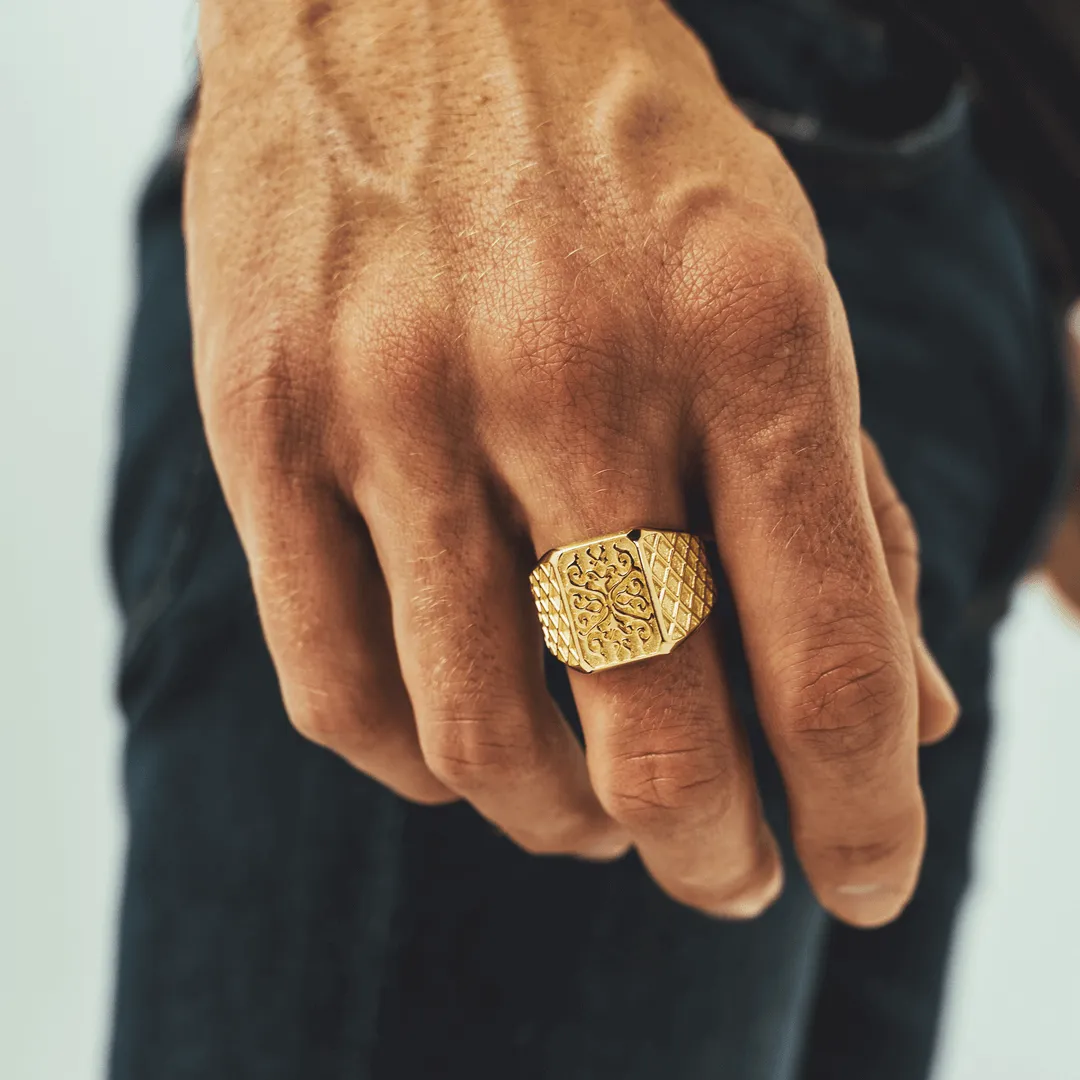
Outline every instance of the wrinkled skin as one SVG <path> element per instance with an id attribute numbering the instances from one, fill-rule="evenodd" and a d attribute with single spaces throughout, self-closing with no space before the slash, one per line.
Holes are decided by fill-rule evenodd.
<path id="1" fill-rule="evenodd" d="M 718 916 L 752 917 L 778 895 L 783 876 L 775 842 L 763 820 L 744 736 L 729 701 L 714 628 L 709 624 L 669 656 L 592 675 L 571 675 L 588 747 L 585 753 L 545 690 L 539 628 L 526 580 L 537 556 L 550 548 L 637 526 L 714 531 L 736 601 L 760 712 L 788 788 L 796 850 L 822 903 L 842 919 L 869 926 L 894 918 L 913 891 L 925 838 L 916 749 L 955 723 L 957 703 L 918 635 L 915 533 L 872 445 L 861 436 L 853 348 L 811 208 L 781 154 L 728 100 L 700 43 L 659 0 L 412 0 L 299 3 L 288 0 L 203 0 L 200 30 L 203 94 L 190 152 L 185 211 L 198 389 L 212 452 L 249 560 L 260 614 L 290 717 L 299 730 L 408 798 L 433 803 L 462 797 L 529 851 L 608 859 L 635 845 L 653 876 L 675 898 Z"/>

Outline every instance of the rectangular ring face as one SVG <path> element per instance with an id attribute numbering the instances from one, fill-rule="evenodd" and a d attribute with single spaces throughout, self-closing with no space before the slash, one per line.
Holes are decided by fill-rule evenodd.
<path id="1" fill-rule="evenodd" d="M 626 536 L 616 536 L 561 550 L 554 557 L 554 570 L 560 586 L 580 663 L 574 665 L 594 671 L 667 652 L 670 646 L 664 639 L 657 618 L 650 589 L 637 545 Z"/>
<path id="2" fill-rule="evenodd" d="M 680 532 L 638 529 L 547 552 L 530 575 L 530 583 L 548 649 L 564 663 L 587 673 L 667 653 L 705 621 L 717 597 L 704 543 L 699 537 Z"/>

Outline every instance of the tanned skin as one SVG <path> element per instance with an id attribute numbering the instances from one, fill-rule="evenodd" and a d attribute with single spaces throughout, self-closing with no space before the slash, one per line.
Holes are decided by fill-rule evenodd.
<path id="1" fill-rule="evenodd" d="M 526 581 L 536 556 L 553 547 L 637 526 L 714 532 L 737 605 L 761 718 L 787 784 L 797 853 L 823 906 L 853 925 L 878 925 L 895 917 L 913 892 L 925 840 L 916 748 L 953 727 L 958 705 L 918 633 L 916 536 L 874 449 L 862 435 L 853 345 L 811 206 L 781 154 L 731 103 L 698 40 L 661 0 L 202 0 L 199 40 L 203 88 L 188 161 L 185 216 L 198 390 L 212 450 L 251 568 L 261 618 L 290 717 L 298 729 L 407 798 L 431 804 L 463 798 L 528 851 L 607 859 L 635 845 L 653 877 L 675 898 L 716 916 L 753 917 L 779 895 L 782 866 L 761 810 L 744 734 L 733 713 L 713 622 L 669 656 L 571 680 L 588 745 L 585 753 L 545 690 L 539 626 Z"/>
<path id="2" fill-rule="evenodd" d="M 1073 616 L 1080 619 L 1080 446 L 1074 432 L 1073 461 L 1075 485 L 1063 511 L 1045 562 L 1045 569 L 1051 582 Z M 1080 417 L 1080 302 L 1073 308 L 1069 322 L 1069 343 L 1070 379 L 1075 415 Z"/>

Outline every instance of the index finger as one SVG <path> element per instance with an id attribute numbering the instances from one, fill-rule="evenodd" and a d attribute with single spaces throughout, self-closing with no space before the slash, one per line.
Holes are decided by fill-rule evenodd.
<path id="1" fill-rule="evenodd" d="M 895 597 L 865 483 L 859 435 L 857 389 L 846 323 L 830 285 L 821 291 L 821 305 L 794 305 L 750 353 L 763 367 L 782 364 L 789 392 L 777 400 L 777 372 L 743 374 L 737 398 L 712 396 L 713 413 L 702 418 L 704 478 L 721 555 L 737 607 L 760 716 L 788 790 L 793 839 L 810 883 L 822 904 L 840 918 L 857 925 L 878 925 L 896 917 L 913 892 L 924 848 L 925 816 L 918 775 L 918 695 L 911 641 Z"/>

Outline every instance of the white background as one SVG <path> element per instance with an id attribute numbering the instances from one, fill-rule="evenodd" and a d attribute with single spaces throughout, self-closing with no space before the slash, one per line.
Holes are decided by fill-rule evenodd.
<path id="1" fill-rule="evenodd" d="M 190 77 L 194 8 L 190 0 L 4 0 L 0 7 L 0 598 L 0 1076 L 7 1080 L 91 1080 L 102 1075 L 110 997 L 112 940 L 123 834 L 119 803 L 119 726 L 110 695 L 116 629 L 103 569 L 103 518 L 114 435 L 117 378 L 131 288 L 131 215 L 136 188 Z M 1040 588 L 1025 592 L 1002 640 L 999 688 L 1002 716 L 980 841 L 979 878 L 961 938 L 939 1080 L 1080 1080 L 1080 639 Z"/>

